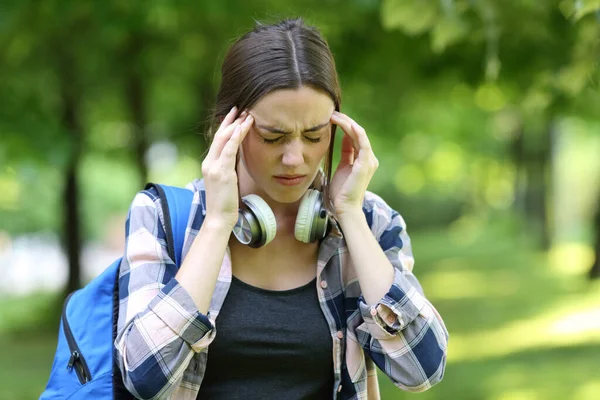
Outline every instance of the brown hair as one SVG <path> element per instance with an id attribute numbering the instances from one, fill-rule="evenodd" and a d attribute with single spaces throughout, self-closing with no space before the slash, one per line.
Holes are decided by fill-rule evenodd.
<path id="1" fill-rule="evenodd" d="M 340 111 L 341 99 L 341 92 L 334 60 L 328 45 L 317 28 L 305 25 L 302 18 L 285 20 L 269 25 L 257 23 L 254 29 L 241 37 L 231 46 L 225 57 L 221 71 L 222 78 L 208 133 L 210 142 L 220 123 L 234 105 L 240 112 L 251 108 L 264 96 L 273 91 L 281 89 L 296 89 L 306 85 L 329 94 L 334 103 L 336 111 Z M 325 182 L 323 182 L 323 191 L 326 207 L 332 212 L 329 190 L 336 125 L 332 125 L 330 146 L 325 163 Z"/>

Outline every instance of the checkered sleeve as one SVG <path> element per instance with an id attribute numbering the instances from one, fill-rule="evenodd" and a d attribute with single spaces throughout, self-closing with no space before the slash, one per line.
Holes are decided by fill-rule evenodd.
<path id="1" fill-rule="evenodd" d="M 139 399 L 168 398 L 181 382 L 183 374 L 194 354 L 204 349 L 213 338 L 214 329 L 208 318 L 199 312 L 191 297 L 175 278 L 177 267 L 168 254 L 160 198 L 154 188 L 137 194 L 131 205 L 126 224 L 126 240 L 125 253 L 120 266 L 118 332 L 115 342 L 117 360 L 126 388 Z"/>
<path id="2" fill-rule="evenodd" d="M 409 238 L 403 218 L 380 198 L 369 192 L 365 199 L 365 214 L 375 236 L 395 271 L 393 283 L 389 290 L 377 304 L 369 306 L 361 295 L 358 302 L 359 309 L 363 322 L 357 326 L 356 335 L 361 345 L 378 367 L 399 387 L 408 391 L 424 391 L 440 381 L 443 376 L 446 362 L 448 333 L 443 321 L 433 305 L 427 300 L 419 283 L 412 271 L 414 262 Z"/>

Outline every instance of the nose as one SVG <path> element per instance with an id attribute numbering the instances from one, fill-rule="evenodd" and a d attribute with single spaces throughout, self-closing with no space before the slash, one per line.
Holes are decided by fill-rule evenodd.
<path id="1" fill-rule="evenodd" d="M 294 168 L 299 166 L 304 163 L 303 149 L 303 145 L 300 139 L 292 140 L 285 144 L 284 151 L 282 158 L 282 163 L 287 167 Z"/>

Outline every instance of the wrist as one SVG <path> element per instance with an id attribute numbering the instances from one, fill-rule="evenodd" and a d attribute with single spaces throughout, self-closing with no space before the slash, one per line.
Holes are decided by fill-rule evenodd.
<path id="1" fill-rule="evenodd" d="M 224 219 L 219 217 L 206 215 L 202 225 L 201 229 L 209 232 L 214 235 L 226 235 L 228 238 L 232 231 L 233 226 Z"/>
<path id="2" fill-rule="evenodd" d="M 353 208 L 340 211 L 336 211 L 336 218 L 342 226 L 349 223 L 353 223 L 365 221 L 366 223 L 366 218 L 361 206 L 357 208 Z"/>

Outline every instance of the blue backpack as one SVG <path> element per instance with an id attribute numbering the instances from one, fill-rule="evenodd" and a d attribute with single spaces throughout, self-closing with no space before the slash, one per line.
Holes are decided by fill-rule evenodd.
<path id="1" fill-rule="evenodd" d="M 114 262 L 101 274 L 84 287 L 70 294 L 64 302 L 58 337 L 58 344 L 48 383 L 45 390 L 41 395 L 40 400 L 71 399 L 135 399 L 124 387 L 120 370 L 116 363 L 116 350 L 113 344 L 117 334 L 117 324 L 119 303 L 118 288 L 119 267 L 121 262 L 121 257 Z M 180 266 L 182 248 L 193 196 L 193 192 L 186 189 L 149 183 L 145 189 L 155 188 L 161 198 L 164 218 L 168 252 L 171 258 Z"/>

